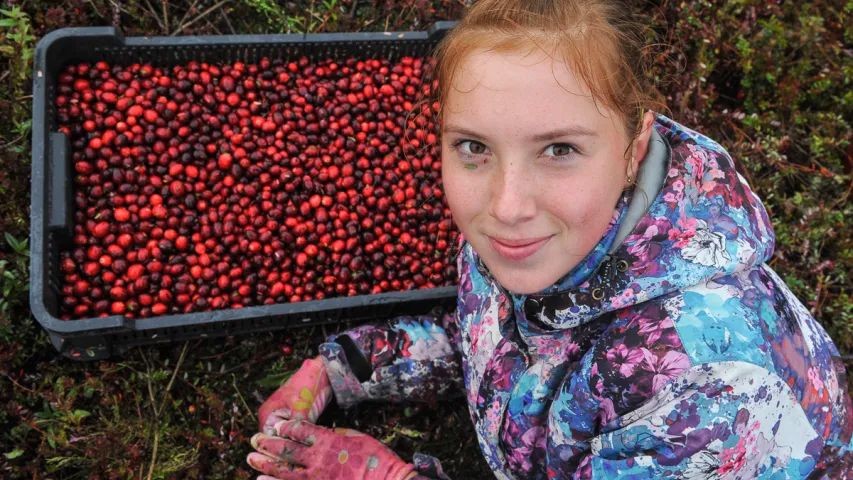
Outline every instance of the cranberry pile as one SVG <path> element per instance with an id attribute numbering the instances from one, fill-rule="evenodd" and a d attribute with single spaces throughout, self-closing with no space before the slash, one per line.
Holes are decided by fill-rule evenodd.
<path id="1" fill-rule="evenodd" d="M 434 85 L 421 81 L 429 67 L 424 59 L 405 57 L 395 64 L 383 59 L 309 62 L 305 57 L 296 62 L 262 59 L 256 64 L 237 63 L 220 65 L 193 62 L 169 69 L 140 65 L 81 64 L 68 66 L 57 79 L 56 108 L 59 129 L 70 136 L 75 174 L 73 243 L 68 251 L 61 252 L 62 319 L 118 315 L 136 318 L 443 286 L 454 283 L 457 274 L 448 254 L 454 230 L 440 183 L 440 152 L 432 116 L 438 106 L 423 102 Z"/>

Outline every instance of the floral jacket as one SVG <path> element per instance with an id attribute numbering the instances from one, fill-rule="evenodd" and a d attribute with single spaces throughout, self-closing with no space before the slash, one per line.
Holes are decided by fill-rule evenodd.
<path id="1" fill-rule="evenodd" d="M 703 479 L 766 478 L 853 478 L 853 415 L 842 361 L 829 336 L 766 263 L 774 249 L 774 234 L 764 206 L 737 172 L 728 153 L 719 144 L 659 114 L 654 127 L 668 146 L 664 182 L 645 214 L 620 244 L 614 240 L 632 194 L 627 194 L 616 207 L 609 229 L 586 259 L 555 285 L 536 295 L 518 296 L 500 287 L 468 243 L 461 243 L 458 307 L 454 315 L 397 318 L 384 324 L 362 326 L 330 339 L 321 349 L 338 402 L 346 407 L 362 400 L 435 401 L 463 387 L 483 454 L 497 478 L 670 478 Z M 414 462 L 425 478 L 445 478 L 436 459 L 417 455 Z"/>

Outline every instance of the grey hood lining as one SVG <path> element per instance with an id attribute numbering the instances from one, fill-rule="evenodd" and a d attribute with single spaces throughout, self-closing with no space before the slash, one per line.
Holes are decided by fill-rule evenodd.
<path id="1" fill-rule="evenodd" d="M 646 214 L 653 201 L 657 196 L 665 181 L 670 154 L 670 147 L 654 126 L 652 125 L 648 151 L 639 169 L 633 196 L 624 217 L 620 223 L 613 243 L 608 253 L 611 254 L 622 245 L 625 239 L 636 227 L 639 222 Z"/>

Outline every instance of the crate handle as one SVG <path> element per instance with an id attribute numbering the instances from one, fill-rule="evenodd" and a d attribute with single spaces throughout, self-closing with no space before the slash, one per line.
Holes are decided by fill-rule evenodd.
<path id="1" fill-rule="evenodd" d="M 459 21 L 448 21 L 437 21 L 426 30 L 428 38 L 432 41 L 438 41 L 442 39 L 448 32 L 458 25 Z"/>
<path id="2" fill-rule="evenodd" d="M 72 223 L 73 216 L 72 211 L 73 206 L 72 191 L 72 175 L 70 163 L 70 149 L 68 136 L 62 132 L 51 132 L 49 138 L 48 179 L 48 202 L 49 214 L 48 227 L 50 231 L 54 232 L 67 239 L 71 238 L 73 230 Z"/>

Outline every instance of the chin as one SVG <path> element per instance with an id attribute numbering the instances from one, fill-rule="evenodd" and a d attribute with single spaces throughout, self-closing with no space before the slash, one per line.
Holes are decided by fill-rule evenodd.
<path id="1" fill-rule="evenodd" d="M 537 293 L 554 284 L 561 277 L 552 275 L 543 275 L 542 269 L 533 269 L 529 271 L 525 271 L 521 269 L 506 268 L 506 267 L 493 269 L 489 267 L 491 273 L 500 285 L 514 294 L 521 295 L 528 295 Z M 489 263 L 486 263 L 487 268 Z"/>

